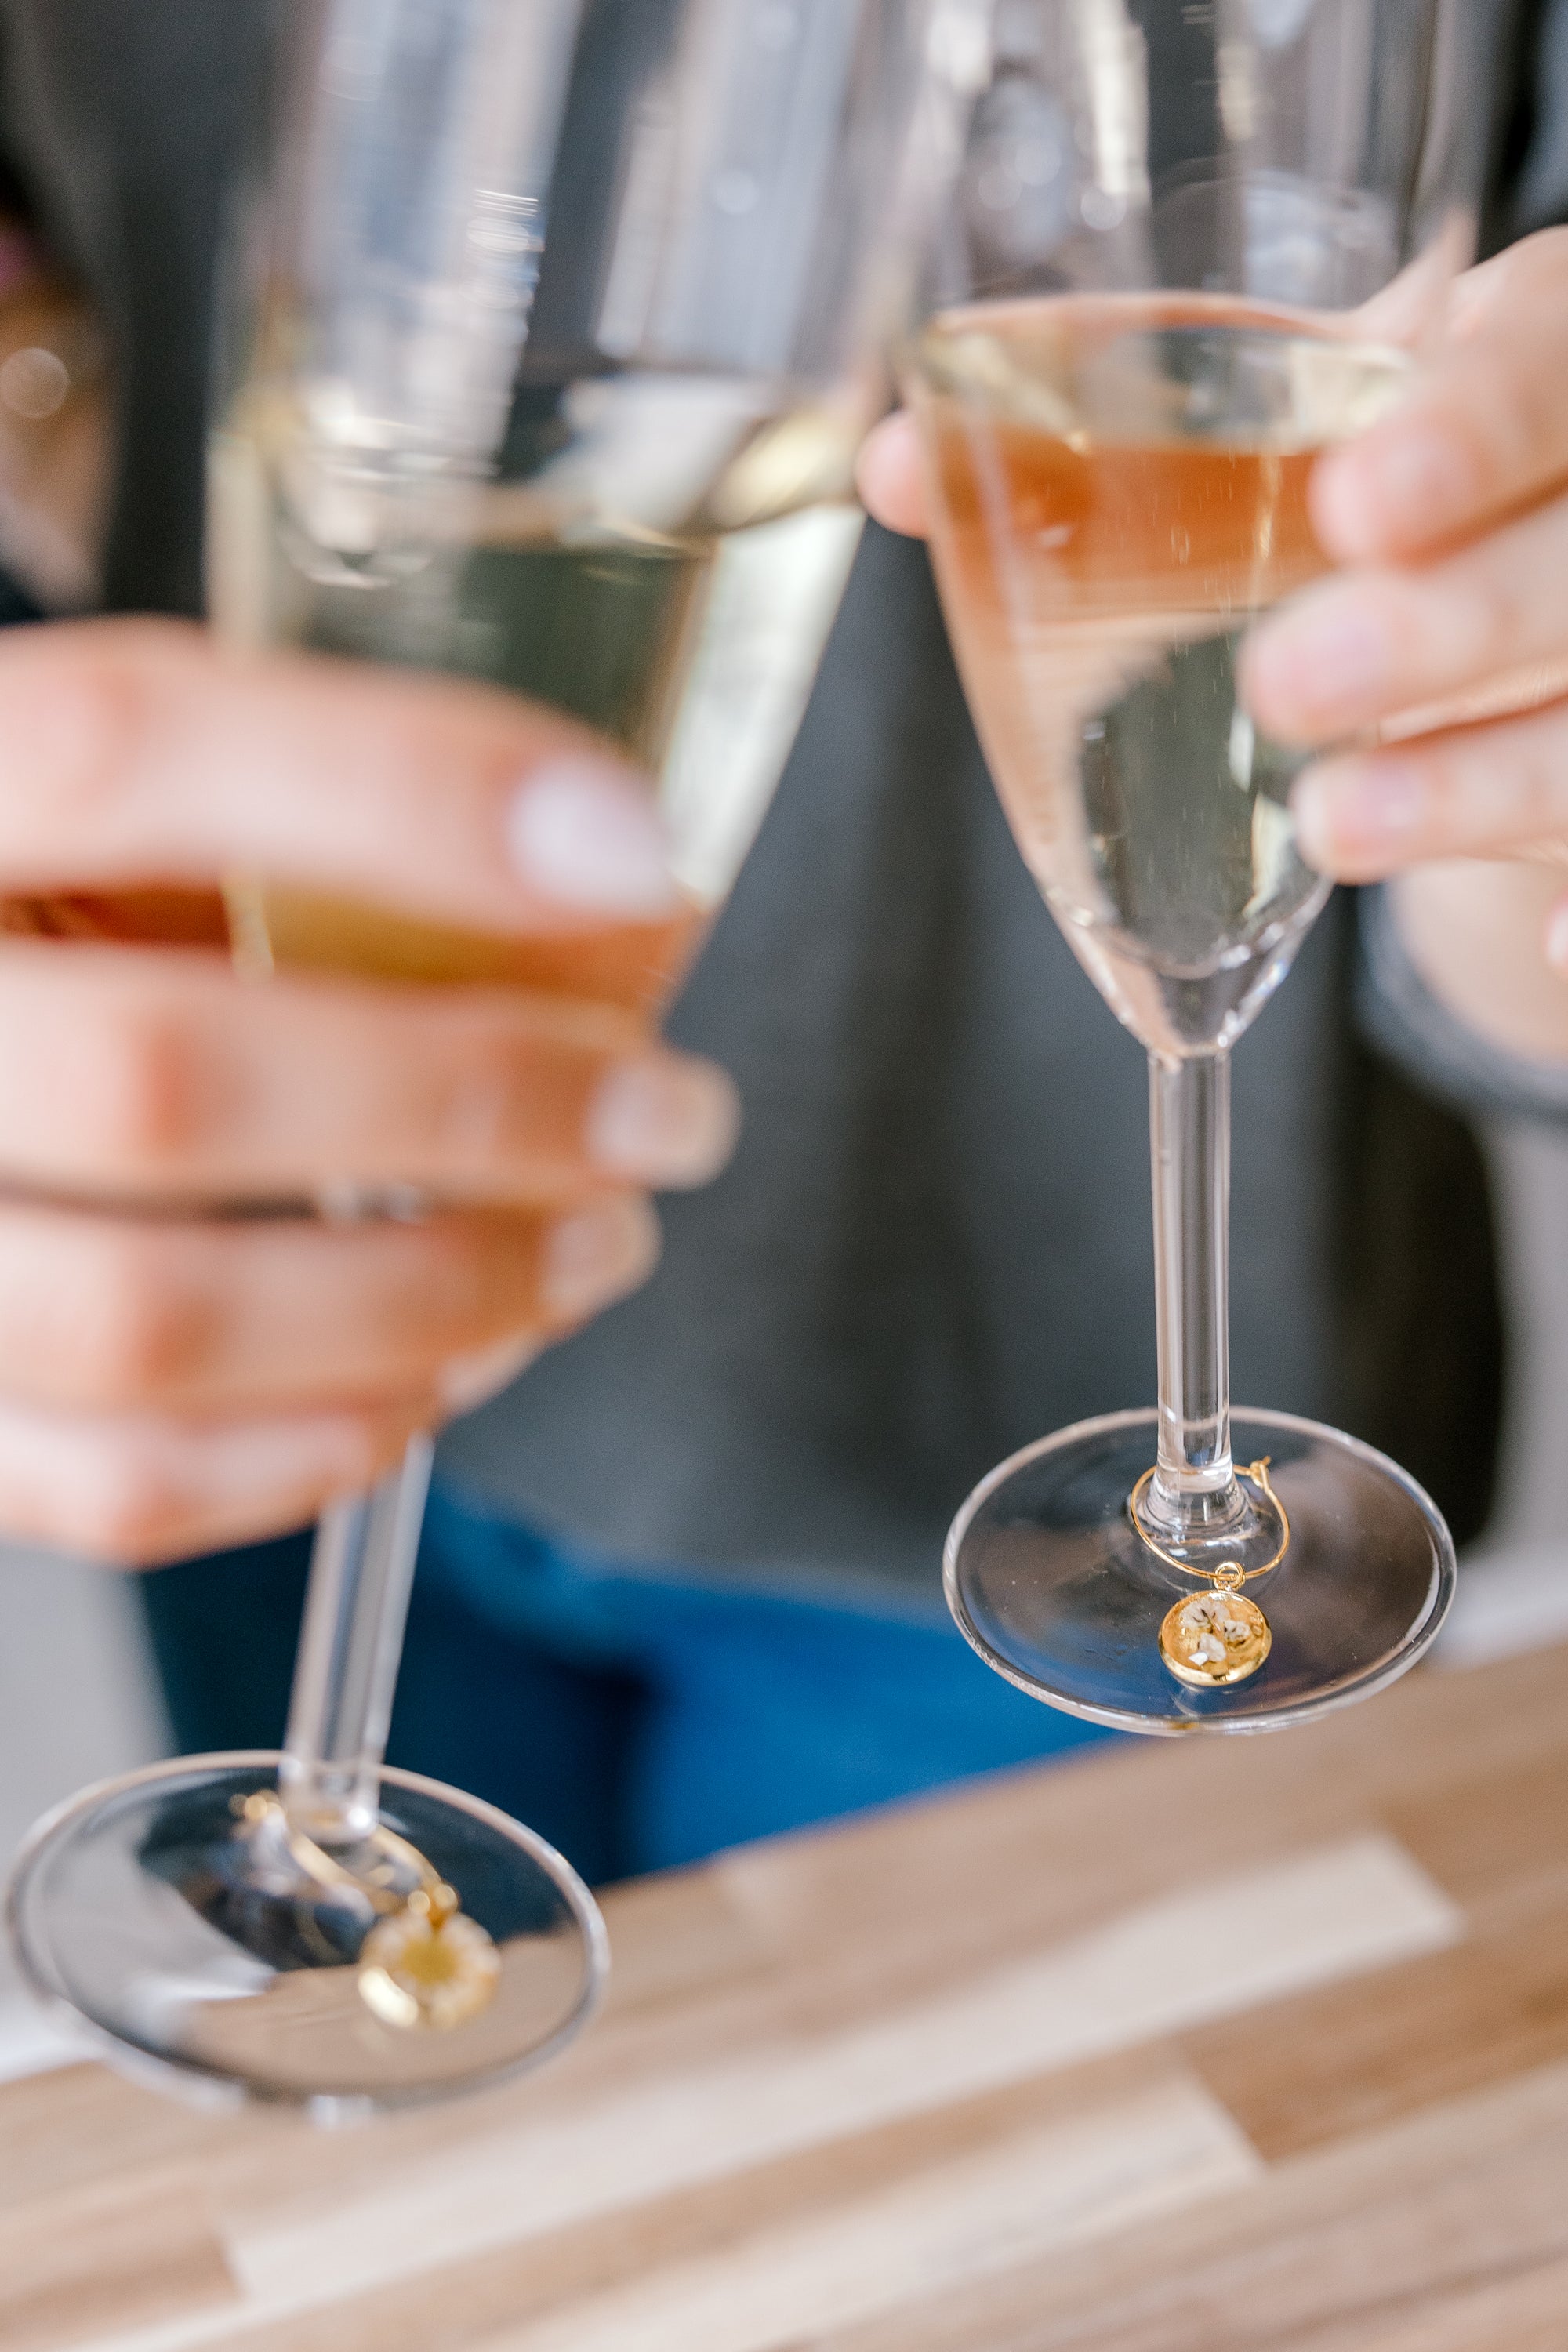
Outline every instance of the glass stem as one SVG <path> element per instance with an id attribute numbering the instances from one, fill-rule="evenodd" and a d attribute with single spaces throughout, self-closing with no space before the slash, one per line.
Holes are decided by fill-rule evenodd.
<path id="1" fill-rule="evenodd" d="M 1157 1296 L 1159 1383 L 1159 1450 L 1152 1497 L 1155 1514 L 1179 1533 L 1196 1538 L 1220 1530 L 1245 1505 L 1234 1475 L 1230 1447 L 1228 1326 L 1230 1139 L 1230 1064 L 1228 1053 L 1169 1061 L 1151 1055 L 1151 1118 Z"/>
<path id="2" fill-rule="evenodd" d="M 328 1507 L 318 1526 L 279 1786 L 290 1822 L 317 1843 L 330 1846 L 356 1843 L 369 1833 L 378 1818 L 380 1780 L 434 1451 L 428 1435 L 412 1440 L 401 1468 L 364 1495 Z"/>

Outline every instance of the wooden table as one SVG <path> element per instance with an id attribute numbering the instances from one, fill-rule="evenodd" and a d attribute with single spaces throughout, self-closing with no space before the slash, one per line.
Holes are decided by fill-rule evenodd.
<path id="1" fill-rule="evenodd" d="M 605 2017 L 552 2072 L 471 2105 L 332 2137 L 283 2118 L 226 2120 L 189 2114 L 86 2065 L 0 2091 L 0 2344 L 6 2352 L 243 2347 L 246 2352 L 1562 2352 L 1568 2344 L 1568 1650 L 1474 1675 L 1422 1674 L 1370 1707 L 1270 1741 L 1129 1748 L 817 1835 L 747 1850 L 705 1871 L 628 1888 L 609 1903 L 619 1978 Z"/>

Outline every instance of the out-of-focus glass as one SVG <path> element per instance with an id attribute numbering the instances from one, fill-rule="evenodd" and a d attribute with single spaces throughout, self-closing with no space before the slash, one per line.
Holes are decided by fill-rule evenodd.
<path id="1" fill-rule="evenodd" d="M 906 301 L 954 102 L 979 55 L 977 12 L 962 0 L 293 0 L 285 15 L 280 96 L 259 201 L 243 212 L 223 327 L 225 392 L 211 450 L 210 566 L 215 625 L 234 647 L 293 646 L 466 676 L 569 711 L 651 771 L 687 903 L 668 922 L 490 938 L 303 890 L 288 876 L 232 875 L 226 892 L 234 951 L 254 974 L 305 965 L 436 983 L 471 979 L 568 990 L 653 1020 L 751 844 L 788 752 L 857 549 L 853 455 L 888 396 L 884 351 Z M 603 1926 L 575 1874 L 531 1833 L 465 1797 L 381 1769 L 431 1454 L 422 1437 L 400 1477 L 322 1519 L 283 1756 L 191 1759 L 87 1797 L 42 1827 L 13 1885 L 10 1917 L 34 1985 L 88 2021 L 122 2062 L 216 2094 L 302 2101 L 321 2116 L 409 2103 L 491 2083 L 554 2051 L 591 2009 L 605 1965 Z M 330 1215 L 419 1214 L 415 1196 L 367 1197 L 348 1184 L 322 1194 Z"/>
<path id="2" fill-rule="evenodd" d="M 789 751 L 859 538 L 853 460 L 887 398 L 885 351 L 901 307 L 933 151 L 920 117 L 931 55 L 970 14 L 917 0 L 545 0 L 493 10 L 486 41 L 443 39 L 440 13 L 376 0 L 320 0 L 297 11 L 296 102 L 279 181 L 287 194 L 235 396 L 213 444 L 212 585 L 216 621 L 231 641 L 298 644 L 480 677 L 573 711 L 654 771 L 681 879 L 698 910 L 710 909 L 733 881 Z M 362 916 L 337 949 L 320 909 L 308 940 L 275 890 L 267 908 L 277 951 L 385 959 Z M 448 937 L 426 961 L 463 953 Z"/>

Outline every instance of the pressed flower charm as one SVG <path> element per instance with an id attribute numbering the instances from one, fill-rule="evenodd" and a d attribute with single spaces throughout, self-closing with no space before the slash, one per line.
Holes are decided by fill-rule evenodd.
<path id="1" fill-rule="evenodd" d="M 1165 1617 L 1159 1640 L 1164 1664 L 1183 1683 L 1200 1689 L 1229 1686 L 1246 1680 L 1258 1672 L 1268 1658 L 1272 1643 L 1272 1633 L 1261 1610 L 1238 1591 L 1218 1589 L 1177 1603 Z"/>
<path id="2" fill-rule="evenodd" d="M 358 1984 L 362 2000 L 383 2022 L 405 2030 L 447 2030 L 470 2021 L 490 2003 L 500 1976 L 500 1959 L 494 1942 L 484 1928 L 461 1911 L 452 1889 L 445 1886 L 412 1894 L 404 1911 L 382 1921 L 366 1938 L 360 1954 Z"/>

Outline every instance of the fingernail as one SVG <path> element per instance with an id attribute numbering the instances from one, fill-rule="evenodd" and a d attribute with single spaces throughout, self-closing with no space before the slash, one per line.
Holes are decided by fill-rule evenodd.
<path id="1" fill-rule="evenodd" d="M 710 1065 L 659 1055 L 625 1064 L 612 1069 L 601 1085 L 589 1113 L 586 1139 L 590 1158 L 603 1170 L 658 1187 L 698 1186 L 712 1180 L 731 1157 L 739 1131 L 739 1097 L 728 1075 Z"/>
<path id="2" fill-rule="evenodd" d="M 540 894 L 576 911 L 652 920 L 674 913 L 681 901 L 669 866 L 668 845 L 648 788 L 612 762 L 584 757 L 559 761 L 532 772 L 517 791 L 508 815 L 507 833 L 511 860 L 523 880 Z"/>
<path id="3" fill-rule="evenodd" d="M 1259 631 L 1246 656 L 1246 685 L 1248 705 L 1271 732 L 1289 740 L 1358 723 L 1364 712 L 1374 712 L 1390 670 L 1391 650 L 1384 632 L 1373 614 L 1335 602 L 1338 608 L 1305 609 L 1285 615 Z"/>
<path id="4" fill-rule="evenodd" d="M 886 528 L 908 535 L 923 536 L 927 526 L 919 436 L 913 417 L 901 411 L 875 428 L 862 447 L 857 469 L 858 486 L 867 509 Z"/>
<path id="5" fill-rule="evenodd" d="M 1548 962 L 1563 979 L 1568 980 L 1568 903 L 1557 909 L 1549 925 L 1546 949 Z"/>
<path id="6" fill-rule="evenodd" d="M 547 1237 L 541 1293 L 548 1313 L 564 1321 L 579 1320 L 636 1287 L 651 1270 L 658 1255 L 658 1224 L 646 1203 L 637 1199 L 616 1199 L 596 1203 L 553 1225 Z"/>
<path id="7" fill-rule="evenodd" d="M 1410 525 L 1436 529 L 1465 507 L 1471 490 L 1470 470 L 1465 453 L 1449 434 L 1436 427 L 1406 423 L 1392 438 L 1379 456 L 1377 476 L 1384 505 Z"/>
<path id="8" fill-rule="evenodd" d="M 1358 557 L 1378 551 L 1388 538 L 1422 543 L 1436 539 L 1465 516 L 1473 499 L 1473 470 L 1463 448 L 1439 426 L 1403 417 L 1397 429 L 1379 434 L 1373 443 L 1352 448 L 1324 460 L 1313 483 L 1313 519 L 1331 552 Z"/>
<path id="9" fill-rule="evenodd" d="M 453 1416 L 470 1412 L 504 1392 L 537 1358 L 541 1349 L 536 1339 L 521 1342 L 514 1338 L 494 1348 L 455 1360 L 445 1367 L 440 1379 L 440 1393 L 444 1406 Z"/>
<path id="10" fill-rule="evenodd" d="M 1425 778 L 1414 764 L 1387 756 L 1373 760 L 1346 759 L 1310 769 L 1299 781 L 1290 798 L 1303 855 L 1314 866 L 1331 867 L 1344 852 L 1389 849 L 1419 834 L 1429 819 L 1432 795 Z"/>

